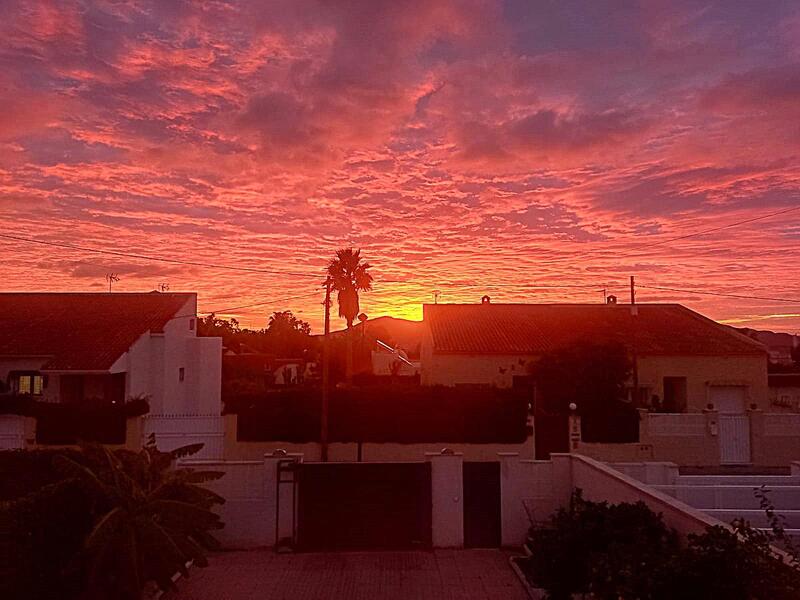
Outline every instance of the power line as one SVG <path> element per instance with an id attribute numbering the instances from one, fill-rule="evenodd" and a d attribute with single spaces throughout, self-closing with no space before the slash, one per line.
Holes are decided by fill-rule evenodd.
<path id="1" fill-rule="evenodd" d="M 97 248 L 81 246 L 59 242 L 54 242 L 0 233 L 0 238 L 62 248 L 107 255 L 168 263 L 236 271 L 278 275 L 287 275 L 318 279 L 322 276 L 303 273 L 271 270 L 203 262 L 174 259 Z"/>
<path id="2" fill-rule="evenodd" d="M 276 299 L 228 308 L 209 311 L 203 311 L 199 314 L 224 314 L 245 308 L 249 308 L 282 302 L 297 299 L 318 295 L 322 292 L 313 292 Z"/>
<path id="3" fill-rule="evenodd" d="M 681 240 L 708 234 L 734 227 L 770 218 L 776 216 L 800 210 L 800 206 L 795 206 L 789 208 L 763 215 L 731 223 L 684 235 L 674 237 L 651 243 L 642 244 L 629 249 L 627 251 L 634 251 L 638 249 L 649 248 Z M 626 256 L 627 252 L 620 255 L 618 256 Z"/>
<path id="4" fill-rule="evenodd" d="M 701 295 L 706 295 L 751 300 L 760 300 L 791 303 L 796 304 L 800 304 L 800 299 L 796 299 L 747 295 L 732 294 L 719 292 L 693 290 L 661 286 L 637 284 L 637 288 L 641 288 L 686 293 Z"/>

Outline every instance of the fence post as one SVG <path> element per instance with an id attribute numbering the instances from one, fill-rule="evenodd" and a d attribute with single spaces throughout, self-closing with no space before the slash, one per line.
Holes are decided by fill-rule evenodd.
<path id="1" fill-rule="evenodd" d="M 434 547 L 447 548 L 459 548 L 464 546 L 463 513 L 463 454 L 444 449 L 439 453 L 425 452 L 426 461 L 431 462 L 432 542 Z"/>
<path id="2" fill-rule="evenodd" d="M 576 413 L 577 407 L 573 402 L 569 404 L 570 413 L 568 419 L 568 425 L 570 445 L 570 452 L 574 452 L 578 450 L 581 440 L 581 417 Z"/>

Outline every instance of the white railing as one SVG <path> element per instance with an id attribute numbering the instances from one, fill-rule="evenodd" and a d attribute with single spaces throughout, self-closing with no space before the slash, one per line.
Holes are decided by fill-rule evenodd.
<path id="1" fill-rule="evenodd" d="M 764 413 L 764 436 L 791 436 L 800 437 L 800 414 Z"/>
<path id="2" fill-rule="evenodd" d="M 171 450 L 189 444 L 204 443 L 203 449 L 191 458 L 208 459 L 222 458 L 224 442 L 224 419 L 220 416 L 166 415 L 146 415 L 142 420 L 142 429 L 143 443 L 146 443 L 150 435 L 154 434 L 158 448 L 165 451 Z"/>
<path id="3" fill-rule="evenodd" d="M 698 413 L 672 414 L 648 413 L 648 431 L 651 436 L 696 437 L 702 437 L 706 435 L 706 415 Z"/>
<path id="4" fill-rule="evenodd" d="M 25 447 L 25 417 L 16 415 L 0 415 L 0 450 L 21 449 Z"/>

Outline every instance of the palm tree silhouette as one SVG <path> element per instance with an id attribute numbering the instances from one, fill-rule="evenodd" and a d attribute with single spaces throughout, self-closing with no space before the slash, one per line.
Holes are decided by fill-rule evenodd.
<path id="1" fill-rule="evenodd" d="M 359 291 L 371 291 L 373 276 L 367 271 L 372 267 L 367 263 L 362 261 L 359 250 L 349 248 L 337 250 L 335 257 L 330 262 L 327 269 L 328 274 L 332 281 L 332 289 L 337 291 L 337 300 L 339 308 L 339 316 L 346 320 L 348 329 L 352 327 L 353 323 L 359 312 Z"/>
<path id="2" fill-rule="evenodd" d="M 327 272 L 332 289 L 336 291 L 340 317 L 346 320 L 348 330 L 352 328 L 353 323 L 359 312 L 359 292 L 371 290 L 373 277 L 369 272 L 370 267 L 369 263 L 362 262 L 360 251 L 352 248 L 345 248 L 337 251 L 327 268 Z M 347 380 L 350 384 L 352 380 L 353 363 L 351 331 L 348 331 L 347 339 Z"/>

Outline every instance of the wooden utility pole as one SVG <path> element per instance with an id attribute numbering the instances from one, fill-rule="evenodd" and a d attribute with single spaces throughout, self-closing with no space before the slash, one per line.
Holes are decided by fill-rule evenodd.
<path id="1" fill-rule="evenodd" d="M 639 407 L 639 380 L 638 365 L 637 338 L 636 318 L 638 314 L 638 308 L 635 299 L 635 281 L 634 276 L 630 276 L 630 291 L 631 305 L 630 309 L 632 322 L 631 339 L 633 362 L 632 368 L 633 384 L 632 402 L 634 407 Z"/>
<path id="2" fill-rule="evenodd" d="M 329 341 L 330 327 L 330 318 L 331 292 L 332 280 L 328 277 L 325 282 L 324 321 L 323 354 L 322 377 L 322 395 L 320 443 L 321 441 L 321 460 L 326 463 L 328 459 L 328 422 L 330 375 L 329 371 L 330 355 Z"/>

